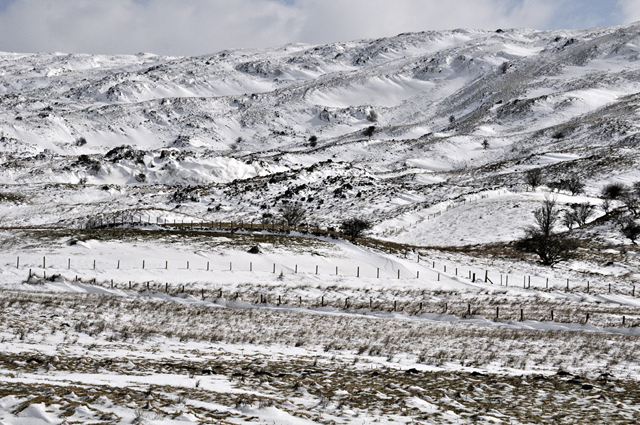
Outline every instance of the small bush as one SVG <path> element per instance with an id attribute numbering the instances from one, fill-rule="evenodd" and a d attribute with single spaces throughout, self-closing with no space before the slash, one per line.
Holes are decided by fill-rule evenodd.
<path id="1" fill-rule="evenodd" d="M 288 226 L 296 226 L 300 224 L 305 219 L 307 215 L 307 211 L 303 205 L 297 202 L 284 204 L 280 208 L 280 213 L 283 219 L 286 221 Z"/>
<path id="2" fill-rule="evenodd" d="M 341 232 L 347 236 L 353 241 L 359 237 L 363 235 L 364 232 L 368 230 L 372 227 L 372 223 L 367 220 L 356 218 L 350 218 L 345 220 L 341 224 Z"/>
<path id="3" fill-rule="evenodd" d="M 540 185 L 544 184 L 544 178 L 543 173 L 541 168 L 537 168 L 528 170 L 524 174 L 524 179 L 526 184 L 532 187 L 533 191 Z"/>
<path id="4" fill-rule="evenodd" d="M 611 183 L 604 186 L 601 192 L 602 198 L 612 200 L 621 199 L 629 190 L 625 184 L 619 182 L 614 182 L 616 183 Z"/>
<path id="5" fill-rule="evenodd" d="M 369 138 L 371 138 L 375 132 L 376 131 L 376 127 L 374 126 L 369 126 L 363 131 L 363 135 Z"/>

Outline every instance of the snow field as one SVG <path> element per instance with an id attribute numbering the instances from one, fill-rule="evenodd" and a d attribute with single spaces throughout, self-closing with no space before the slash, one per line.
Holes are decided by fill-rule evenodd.
<path id="1" fill-rule="evenodd" d="M 101 420 L 153 423 L 177 423 L 224 419 L 231 423 L 303 423 L 324 420 L 347 424 L 377 423 L 410 423 L 428 418 L 440 424 L 471 420 L 484 422 L 522 418 L 523 407 L 528 421 L 570 413 L 574 417 L 591 417 L 608 424 L 637 418 L 639 405 L 636 377 L 640 369 L 636 356 L 637 338 L 620 335 L 608 336 L 597 333 L 478 327 L 457 323 L 410 321 L 400 318 L 364 317 L 272 310 L 223 309 L 149 298 L 113 296 L 98 294 L 50 292 L 51 287 L 41 286 L 37 292 L 11 291 L 3 292 L 0 369 L 0 420 L 10 425 L 58 423 L 64 418 L 83 422 Z M 536 397 L 520 397 L 524 389 L 535 391 Z"/>

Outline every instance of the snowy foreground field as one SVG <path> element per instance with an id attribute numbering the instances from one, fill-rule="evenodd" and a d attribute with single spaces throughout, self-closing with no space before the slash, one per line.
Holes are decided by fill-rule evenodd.
<path id="1" fill-rule="evenodd" d="M 99 231 L 14 230 L 3 232 L 0 363 L 0 423 L 9 425 L 73 423 L 246 423 L 289 424 L 322 423 L 628 423 L 640 419 L 639 376 L 640 300 L 631 295 L 629 285 L 619 278 L 593 277 L 587 294 L 583 275 L 569 268 L 539 269 L 526 262 L 523 266 L 434 251 L 401 255 L 337 240 L 289 235 L 116 229 Z M 261 253 L 246 252 L 256 245 Z M 523 284 L 531 273 L 531 287 Z M 494 283 L 484 282 L 485 271 Z"/>

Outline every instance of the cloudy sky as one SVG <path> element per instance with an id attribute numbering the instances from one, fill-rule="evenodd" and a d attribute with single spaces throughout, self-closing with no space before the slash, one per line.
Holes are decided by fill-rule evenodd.
<path id="1" fill-rule="evenodd" d="M 21 52 L 55 51 L 72 53 L 125 54 L 144 52 L 172 55 L 199 55 L 237 47 L 269 47 L 293 42 L 320 43 L 389 36 L 403 32 L 463 28 L 484 28 L 489 29 L 519 27 L 542 29 L 571 29 L 623 24 L 640 20 L 640 0 L 0 0 L 0 51 Z"/>

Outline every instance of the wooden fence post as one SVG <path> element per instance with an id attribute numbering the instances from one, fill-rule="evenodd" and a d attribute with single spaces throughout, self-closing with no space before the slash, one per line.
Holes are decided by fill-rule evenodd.
<path id="1" fill-rule="evenodd" d="M 230 262 L 230 269 L 228 270 L 232 271 L 232 262 Z"/>
<path id="2" fill-rule="evenodd" d="M 297 275 L 298 271 L 298 266 L 296 263 L 295 268 L 295 272 Z"/>
<path id="3" fill-rule="evenodd" d="M 46 257 L 43 257 L 43 268 L 46 268 Z"/>
<path id="4" fill-rule="evenodd" d="M 399 280 L 400 278 L 400 269 L 398 269 L 397 274 Z"/>
<path id="5" fill-rule="evenodd" d="M 336 266 L 336 277 L 338 274 L 338 266 Z"/>
<path id="6" fill-rule="evenodd" d="M 210 263 L 208 260 L 207 265 L 207 271 L 211 270 L 210 269 Z"/>
<path id="7" fill-rule="evenodd" d="M 187 263 L 187 269 L 190 269 L 190 265 L 188 260 Z"/>
<path id="8" fill-rule="evenodd" d="M 68 270 L 70 270 L 71 259 L 69 257 L 68 262 Z"/>
<path id="9" fill-rule="evenodd" d="M 499 307 L 496 307 L 496 320 L 499 320 Z"/>
<path id="10" fill-rule="evenodd" d="M 379 278 L 380 274 L 380 270 L 381 269 L 377 268 L 377 278 Z"/>
<path id="11" fill-rule="evenodd" d="M 250 262 L 250 271 L 251 273 L 253 268 L 252 267 L 252 262 Z"/>
<path id="12" fill-rule="evenodd" d="M 145 269 L 145 260 L 143 260 L 142 265 L 142 269 Z M 95 267 L 95 259 L 94 261 L 94 269 Z"/>
<path id="13" fill-rule="evenodd" d="M 523 310 L 521 307 L 520 312 L 520 321 L 523 322 L 524 320 Z"/>
<path id="14" fill-rule="evenodd" d="M 274 262 L 273 267 L 273 272 L 275 275 L 276 271 L 276 265 Z"/>
<path id="15" fill-rule="evenodd" d="M 417 271 L 416 274 L 416 278 L 419 279 L 419 273 L 421 272 Z"/>
<path id="16" fill-rule="evenodd" d="M 19 268 L 20 261 L 20 257 L 18 255 L 17 259 L 16 268 Z"/>

